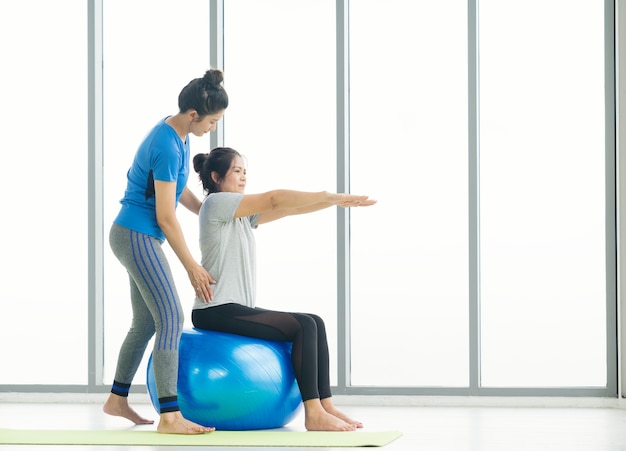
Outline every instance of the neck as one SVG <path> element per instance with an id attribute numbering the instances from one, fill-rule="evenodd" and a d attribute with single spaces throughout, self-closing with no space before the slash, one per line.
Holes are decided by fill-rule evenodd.
<path id="1" fill-rule="evenodd" d="M 166 119 L 166 123 L 172 127 L 180 137 L 182 141 L 185 141 L 187 135 L 189 131 L 189 123 L 186 118 L 187 117 L 178 114 L 171 116 Z"/>

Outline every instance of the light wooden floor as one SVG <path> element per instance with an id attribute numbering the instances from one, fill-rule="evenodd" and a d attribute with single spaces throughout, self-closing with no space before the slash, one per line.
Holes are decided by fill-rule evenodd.
<path id="1" fill-rule="evenodd" d="M 519 451 L 626 451 L 626 409 L 619 407 L 520 407 L 390 406 L 342 405 L 342 410 L 365 423 L 367 431 L 399 430 L 405 433 L 402 437 L 381 449 L 381 451 Z M 48 429 L 128 429 L 132 426 L 123 419 L 109 417 L 101 413 L 101 403 L 45 403 L 1 402 L 0 407 L 0 428 Z M 80 446 L 24 446 L 0 446 L 0 451 L 12 449 L 19 451 L 41 450 L 140 451 L 172 451 L 172 447 Z M 151 404 L 140 403 L 134 405 L 141 414 L 157 419 Z M 226 448 L 204 447 L 203 451 L 265 450 L 269 448 L 230 447 Z M 312 451 L 316 450 L 339 451 L 347 448 L 278 448 L 284 450 Z M 304 430 L 302 425 L 303 419 L 299 417 L 285 427 L 289 430 Z M 184 451 L 198 451 L 199 447 L 183 447 Z M 154 426 L 143 426 L 142 429 L 150 429 Z"/>

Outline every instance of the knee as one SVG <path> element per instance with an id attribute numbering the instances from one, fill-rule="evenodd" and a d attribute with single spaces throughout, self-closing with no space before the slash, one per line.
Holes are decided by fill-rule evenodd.
<path id="1" fill-rule="evenodd" d="M 316 315 L 304 314 L 298 314 L 296 317 L 300 325 L 300 327 L 304 334 L 309 335 L 307 334 L 312 334 L 317 335 L 318 331 L 318 323 L 316 319 Z M 321 318 L 317 317 L 320 321 L 321 321 Z M 323 329 L 323 321 L 322 324 L 322 331 Z"/>
<path id="2" fill-rule="evenodd" d="M 314 322 L 318 331 L 321 332 L 325 332 L 325 324 L 322 318 L 319 316 L 315 314 L 311 314 L 307 315 L 310 316 Z"/>
<path id="3" fill-rule="evenodd" d="M 177 315 L 176 316 L 176 329 L 180 332 L 178 333 L 182 335 L 182 331 L 184 326 L 184 315 L 182 312 Z"/>
<path id="4" fill-rule="evenodd" d="M 159 321 L 155 322 L 155 330 L 157 335 L 164 334 L 173 335 L 176 339 L 180 339 L 184 326 L 184 314 L 177 314 L 175 315 L 169 315 L 165 316 Z"/>

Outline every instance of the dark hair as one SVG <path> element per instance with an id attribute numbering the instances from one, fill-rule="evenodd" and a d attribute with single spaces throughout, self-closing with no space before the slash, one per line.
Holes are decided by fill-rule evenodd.
<path id="1" fill-rule="evenodd" d="M 224 77 L 222 71 L 215 69 L 211 69 L 205 72 L 204 77 L 194 79 L 187 84 L 181 91 L 178 98 L 178 104 L 180 112 L 183 113 L 191 109 L 196 110 L 200 117 L 211 114 L 214 114 L 227 108 L 228 104 L 228 97 L 226 92 L 222 85 Z"/>
<path id="2" fill-rule="evenodd" d="M 235 157 L 242 157 L 238 151 L 228 147 L 218 147 L 213 149 L 208 153 L 194 155 L 193 164 L 194 169 L 198 174 L 203 186 L 204 192 L 208 195 L 216 192 L 220 192 L 220 188 L 213 180 L 211 176 L 212 172 L 216 172 L 218 177 L 218 181 L 222 180 L 228 172 Z"/>

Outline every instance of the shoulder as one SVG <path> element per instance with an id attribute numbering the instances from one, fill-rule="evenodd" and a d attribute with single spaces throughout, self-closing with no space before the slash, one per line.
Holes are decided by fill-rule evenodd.
<path id="1" fill-rule="evenodd" d="M 175 145 L 177 136 L 174 130 L 162 119 L 149 130 L 142 140 L 138 150 L 152 153 L 156 149 L 160 150 L 165 149 L 175 149 L 179 146 Z"/>
<path id="2" fill-rule="evenodd" d="M 168 164 L 179 164 L 186 152 L 186 148 L 183 142 L 178 136 L 172 127 L 167 124 L 164 120 L 160 120 L 151 131 L 144 142 L 152 160 L 156 162 L 171 162 Z"/>
<path id="3" fill-rule="evenodd" d="M 174 150 L 178 150 L 182 142 L 182 141 L 173 128 L 165 122 L 165 119 L 161 119 L 152 129 L 148 134 L 146 139 L 151 147 L 159 147 Z"/>
<path id="4" fill-rule="evenodd" d="M 231 193 L 221 192 L 219 193 L 213 193 L 206 197 L 201 207 L 201 215 L 206 217 L 209 220 L 216 221 L 232 220 L 239 204 L 244 194 L 236 193 Z"/>
<path id="5" fill-rule="evenodd" d="M 219 192 L 217 193 L 213 193 L 206 197 L 204 203 L 211 205 L 216 205 L 228 203 L 239 203 L 244 195 L 239 193 L 223 192 Z"/>

